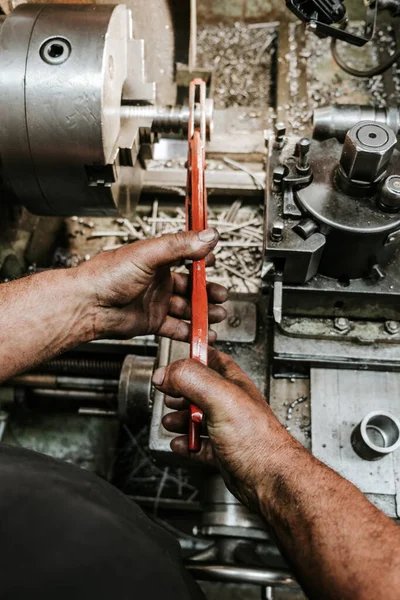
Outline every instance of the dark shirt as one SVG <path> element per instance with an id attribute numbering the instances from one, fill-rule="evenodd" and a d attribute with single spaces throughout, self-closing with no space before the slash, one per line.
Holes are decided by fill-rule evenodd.
<path id="1" fill-rule="evenodd" d="M 98 477 L 73 466 L 24 449 L 0 445 L 0 599 L 5 600 L 92 600 L 133 600 L 137 599 L 160 600 L 205 600 L 202 592 L 183 567 L 178 542 L 148 518 L 141 509 L 116 489 Z"/>

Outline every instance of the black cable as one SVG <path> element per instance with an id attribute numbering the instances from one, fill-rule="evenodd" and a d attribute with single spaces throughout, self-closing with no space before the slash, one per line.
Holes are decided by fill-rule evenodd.
<path id="1" fill-rule="evenodd" d="M 331 50 L 332 56 L 338 66 L 348 74 L 356 77 L 365 78 L 373 77 L 382 74 L 386 71 L 400 59 L 399 36 L 396 34 L 396 49 L 393 55 L 384 63 L 368 70 L 358 70 L 348 65 L 339 55 L 337 48 L 337 39 L 332 37 L 331 44 Z"/>

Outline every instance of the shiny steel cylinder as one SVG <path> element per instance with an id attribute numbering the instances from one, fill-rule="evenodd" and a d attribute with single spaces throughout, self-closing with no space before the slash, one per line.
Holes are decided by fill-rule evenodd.
<path id="1" fill-rule="evenodd" d="M 368 121 L 386 125 L 392 129 L 397 137 L 400 132 L 400 107 L 394 107 L 390 108 L 358 105 L 341 105 L 335 104 L 331 106 L 318 108 L 314 111 L 313 118 L 314 127 L 313 132 L 314 139 L 321 140 L 332 138 L 338 139 L 338 141 L 343 142 L 348 131 L 359 122 L 364 121 Z"/>
<path id="2" fill-rule="evenodd" d="M 122 420 L 129 422 L 133 422 L 140 418 L 148 417 L 150 410 L 150 401 L 152 381 L 152 376 L 154 371 L 155 359 L 150 357 L 145 357 L 133 355 L 127 355 L 123 363 L 120 376 L 118 391 L 118 412 Z"/>
<path id="3" fill-rule="evenodd" d="M 2 180 L 20 202 L 36 215 L 100 215 L 115 214 L 119 196 L 120 174 L 119 151 L 132 152 L 132 165 L 136 157 L 139 123 L 127 123 L 121 132 L 120 101 L 152 102 L 153 87 L 141 79 L 144 71 L 142 42 L 132 39 L 131 14 L 125 5 L 21 4 L 7 17 L 0 28 L 0 93 L 5 109 L 0 116 L 0 159 Z"/>
<path id="4" fill-rule="evenodd" d="M 155 133 L 166 134 L 170 133 L 187 135 L 188 131 L 189 113 L 189 106 L 169 106 L 165 107 L 159 106 L 147 106 L 127 105 L 125 104 L 121 106 L 121 119 L 140 119 L 142 122 L 148 120 L 152 131 Z M 209 98 L 206 102 L 206 136 L 209 141 L 211 138 L 213 127 L 213 101 Z M 200 121 L 200 108 L 196 106 L 195 115 L 195 125 L 199 125 Z"/>
<path id="5" fill-rule="evenodd" d="M 220 475 L 213 475 L 201 481 L 200 498 L 203 509 L 201 533 L 206 536 L 214 537 L 223 536 L 227 537 L 232 536 L 239 536 L 257 539 L 265 539 L 268 537 L 263 523 L 259 516 L 251 512 L 238 500 L 230 493 Z"/>
<path id="6" fill-rule="evenodd" d="M 231 565 L 203 564 L 199 562 L 188 562 L 185 566 L 196 580 L 215 581 L 226 583 L 238 583 L 242 584 L 246 583 L 261 586 L 269 586 L 273 587 L 277 586 L 298 587 L 297 583 L 288 571 L 268 568 L 254 568 Z"/>
<path id="7" fill-rule="evenodd" d="M 351 435 L 351 443 L 354 450 L 359 456 L 365 460 L 380 460 L 400 447 L 400 422 L 396 417 L 386 412 L 375 411 L 366 415 L 362 421 L 356 426 Z"/>

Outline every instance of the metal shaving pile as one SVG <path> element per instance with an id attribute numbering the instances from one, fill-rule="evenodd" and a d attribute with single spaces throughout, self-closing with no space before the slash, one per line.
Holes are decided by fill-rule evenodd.
<path id="1" fill-rule="evenodd" d="M 214 253 L 216 257 L 216 265 L 207 269 L 208 280 L 220 283 L 232 291 L 240 293 L 257 293 L 261 282 L 260 277 L 263 241 L 263 221 L 260 208 L 255 206 L 242 206 L 242 201 L 238 200 L 228 207 L 208 207 L 208 226 L 216 227 L 220 233 L 220 241 Z M 55 256 L 53 266 L 72 267 L 102 251 L 114 250 L 127 243 L 158 237 L 167 233 L 177 233 L 185 230 L 186 219 L 184 209 L 180 207 L 173 208 L 161 207 L 156 199 L 150 210 L 142 208 L 131 221 L 127 218 L 107 219 L 101 218 L 89 219 L 73 217 L 67 220 L 67 227 L 70 244 L 70 251 L 58 250 Z M 186 266 L 182 265 L 173 269 L 178 272 L 186 272 Z M 81 254 L 83 247 L 85 254 Z"/>
<path id="2" fill-rule="evenodd" d="M 351 76 L 345 73 L 336 66 L 331 56 L 329 39 L 321 39 L 309 33 L 305 50 L 308 56 L 307 65 L 308 90 L 310 103 L 313 109 L 333 103 L 374 104 L 378 106 L 386 106 L 386 96 L 383 77 L 382 75 L 369 78 L 359 78 Z M 359 69 L 369 69 L 379 64 L 383 59 L 379 56 L 378 47 L 391 48 L 394 42 L 391 27 L 382 24 L 377 31 L 377 43 L 368 44 L 361 48 L 338 42 L 338 50 L 350 66 Z M 362 34 L 363 28 L 359 25 L 351 28 L 355 33 Z"/>
<path id="3" fill-rule="evenodd" d="M 224 24 L 210 25 L 199 27 L 197 37 L 197 66 L 213 72 L 214 101 L 217 108 L 239 107 L 243 106 L 264 107 L 269 104 L 270 94 L 270 80 L 271 58 L 275 48 L 276 31 L 274 26 L 270 27 L 255 27 L 251 25 L 237 22 L 232 26 Z"/>

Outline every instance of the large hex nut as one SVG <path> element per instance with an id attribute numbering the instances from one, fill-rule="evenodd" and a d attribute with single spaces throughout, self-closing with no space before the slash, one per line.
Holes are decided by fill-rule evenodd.
<path id="1" fill-rule="evenodd" d="M 342 172 L 349 181 L 356 183 L 370 184 L 377 181 L 382 175 L 385 172 L 397 142 L 396 134 L 387 125 L 366 121 L 357 124 L 349 130 L 345 138 L 342 154 L 340 160 L 340 164 Z"/>

